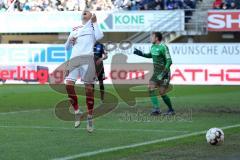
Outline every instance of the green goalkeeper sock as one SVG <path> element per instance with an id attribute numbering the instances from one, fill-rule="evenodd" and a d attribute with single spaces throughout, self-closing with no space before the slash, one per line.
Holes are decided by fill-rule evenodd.
<path id="1" fill-rule="evenodd" d="M 151 101 L 153 105 L 153 106 L 155 109 L 159 109 L 160 107 L 157 95 L 156 96 L 155 90 L 150 90 L 149 92 Z"/>
<path id="2" fill-rule="evenodd" d="M 172 104 L 170 99 L 167 95 L 163 95 L 165 96 L 162 96 L 162 98 L 164 102 L 168 107 L 169 110 L 172 111 L 173 111 Z"/>

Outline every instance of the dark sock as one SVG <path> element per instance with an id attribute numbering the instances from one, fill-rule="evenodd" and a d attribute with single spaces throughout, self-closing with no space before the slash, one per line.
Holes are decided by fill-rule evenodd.
<path id="1" fill-rule="evenodd" d="M 100 83 L 100 89 L 101 99 L 103 102 L 104 98 L 104 84 L 102 83 Z"/>
<path id="2" fill-rule="evenodd" d="M 170 99 L 167 95 L 163 95 L 162 98 L 164 102 L 168 107 L 169 111 L 174 111 L 172 107 L 172 104 Z"/>

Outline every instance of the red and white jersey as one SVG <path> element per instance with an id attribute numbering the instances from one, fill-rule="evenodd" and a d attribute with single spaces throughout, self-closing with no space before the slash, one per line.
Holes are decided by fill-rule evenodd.
<path id="1" fill-rule="evenodd" d="M 94 54 L 93 50 L 95 42 L 98 40 L 102 39 L 104 35 L 103 34 L 103 33 L 99 28 L 97 24 L 98 23 L 92 23 L 90 19 L 85 25 L 80 25 L 73 28 L 71 33 L 70 34 L 66 43 L 65 44 L 66 49 L 68 49 L 72 47 L 72 53 L 71 58 L 83 55 L 92 55 Z M 77 38 L 75 45 L 71 44 L 70 40 L 72 37 Z"/>

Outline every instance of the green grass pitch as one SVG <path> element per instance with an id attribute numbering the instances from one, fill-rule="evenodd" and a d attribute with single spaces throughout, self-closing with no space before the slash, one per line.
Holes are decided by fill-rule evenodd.
<path id="1" fill-rule="evenodd" d="M 116 109 L 112 112 L 99 118 L 95 119 L 95 131 L 90 134 L 85 130 L 86 122 L 82 123 L 80 128 L 77 129 L 73 128 L 73 122 L 63 121 L 57 118 L 54 112 L 54 106 L 67 96 L 54 91 L 47 85 L 0 85 L 0 160 L 13 160 L 17 159 L 32 160 L 60 159 L 64 160 L 71 159 L 112 160 L 176 160 L 199 160 L 238 159 L 240 156 L 239 150 L 240 146 L 240 99 L 240 86 L 174 86 L 174 88 L 169 94 L 172 98 L 172 102 L 177 113 L 175 117 L 149 117 L 151 106 L 148 98 L 142 99 L 137 98 L 138 104 L 134 107 L 130 107 L 121 101 Z M 210 128 L 215 127 L 226 127 L 234 126 L 224 130 L 225 134 L 225 141 L 223 145 L 217 146 L 211 146 L 205 142 L 205 131 Z M 111 85 L 106 85 L 106 91 L 116 94 Z M 84 103 L 83 97 L 79 97 L 82 110 L 86 110 Z M 160 99 L 162 111 L 166 111 L 166 107 Z"/>

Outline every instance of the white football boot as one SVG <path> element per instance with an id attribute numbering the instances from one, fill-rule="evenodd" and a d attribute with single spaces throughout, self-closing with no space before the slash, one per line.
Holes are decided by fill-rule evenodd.
<path id="1" fill-rule="evenodd" d="M 82 114 L 82 113 L 79 109 L 73 113 L 75 113 L 75 123 L 74 127 L 77 128 L 79 127 L 81 123 L 80 119 Z"/>
<path id="2" fill-rule="evenodd" d="M 93 116 L 92 115 L 88 115 L 87 120 L 87 128 L 86 128 L 89 133 L 93 132 L 94 128 L 93 123 Z"/>

